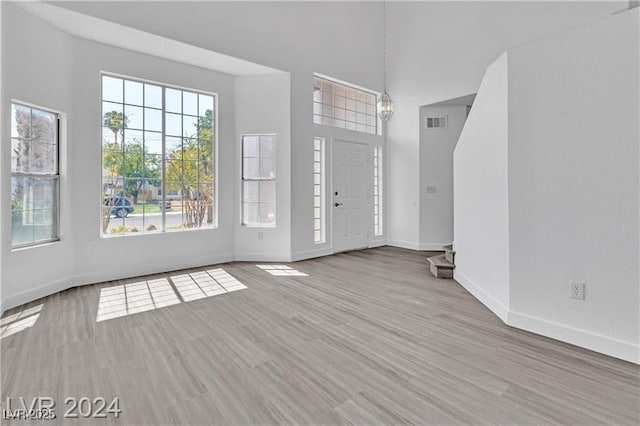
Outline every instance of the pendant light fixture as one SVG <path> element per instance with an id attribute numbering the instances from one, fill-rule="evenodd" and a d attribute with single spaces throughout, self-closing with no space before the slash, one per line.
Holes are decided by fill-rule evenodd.
<path id="1" fill-rule="evenodd" d="M 380 118 L 383 122 L 387 122 L 391 120 L 394 110 L 394 106 L 393 102 L 391 98 L 387 92 L 387 69 L 386 32 L 386 26 L 387 22 L 386 15 L 386 1 L 383 3 L 384 7 L 383 35 L 384 51 L 384 93 L 379 100 L 377 106 L 378 110 L 378 114 Z"/>

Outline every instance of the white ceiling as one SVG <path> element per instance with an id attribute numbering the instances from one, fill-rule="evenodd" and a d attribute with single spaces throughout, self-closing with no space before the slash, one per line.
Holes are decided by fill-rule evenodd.
<path id="1" fill-rule="evenodd" d="M 16 2 L 18 6 L 71 35 L 97 42 L 175 61 L 232 75 L 245 75 L 278 74 L 282 71 L 185 43 L 118 24 L 112 22 L 45 3 L 35 1 L 33 2 Z"/>

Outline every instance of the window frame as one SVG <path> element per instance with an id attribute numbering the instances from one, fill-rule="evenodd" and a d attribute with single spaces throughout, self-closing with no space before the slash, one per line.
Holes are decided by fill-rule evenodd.
<path id="1" fill-rule="evenodd" d="M 314 87 L 314 91 L 312 99 L 312 124 L 337 128 L 373 136 L 381 136 L 383 131 L 382 122 L 378 114 L 377 105 L 382 95 L 380 92 L 341 80 L 319 73 L 313 73 Z M 315 96 L 315 79 L 323 80 L 334 85 L 341 86 L 346 90 L 356 90 L 356 99 L 352 99 L 356 102 L 356 109 L 351 109 L 347 108 L 346 101 L 352 100 L 345 95 L 337 95 L 344 98 L 345 102 L 344 108 L 337 108 L 345 110 L 345 119 L 335 118 L 335 110 L 331 117 L 323 115 L 325 113 L 316 114 L 315 108 L 315 104 L 320 104 L 323 108 L 325 104 L 324 98 L 320 101 L 316 101 Z M 361 124 L 356 121 L 348 120 L 346 115 L 350 112 L 357 114 L 363 114 L 367 117 L 375 117 L 375 131 L 371 132 L 364 130 L 358 130 L 357 128 L 360 124 L 366 128 L 371 126 L 367 124 Z M 357 111 L 357 98 L 358 92 L 374 96 L 374 103 L 372 104 L 365 102 L 365 106 L 373 106 L 374 112 L 372 115 L 366 112 L 362 113 Z M 343 127 L 335 124 L 336 121 L 345 121 L 345 126 Z M 354 124 L 355 128 L 349 129 L 347 126 L 348 122 Z M 325 119 L 330 120 L 332 124 L 324 124 Z M 336 108 L 334 98 L 332 108 Z M 316 122 L 316 117 L 320 117 L 320 122 Z"/>
<path id="2" fill-rule="evenodd" d="M 54 115 L 56 120 L 55 127 L 55 164 L 54 173 L 17 172 L 13 170 L 13 166 L 10 158 L 10 185 L 15 177 L 34 179 L 32 178 L 50 180 L 54 182 L 53 186 L 55 193 L 53 199 L 55 203 L 55 217 L 52 224 L 54 231 L 55 237 L 45 239 L 33 240 L 30 242 L 19 244 L 13 244 L 13 226 L 11 226 L 10 234 L 10 243 L 12 251 L 54 243 L 61 240 L 60 223 L 61 209 L 60 202 L 61 198 L 60 193 L 61 188 L 60 157 L 61 133 L 62 125 L 61 127 L 62 114 L 57 111 L 15 99 L 11 99 L 10 104 L 10 115 L 11 119 L 9 129 L 12 126 L 14 106 L 29 108 L 31 112 L 30 123 L 32 120 L 34 110 Z M 9 145 L 13 139 L 9 130 Z M 10 210 L 9 215 L 12 221 L 12 214 Z"/>
<path id="3" fill-rule="evenodd" d="M 384 218 L 383 212 L 384 208 L 383 197 L 383 148 L 382 146 L 373 146 L 373 194 L 372 198 L 373 210 L 373 233 L 374 237 L 380 237 L 384 236 L 383 220 Z M 376 218 L 378 219 L 378 223 L 376 225 Z M 378 201 L 376 204 L 376 196 Z M 377 189 L 377 195 L 376 192 L 376 187 Z M 377 208 L 377 214 L 376 211 L 376 206 Z"/>
<path id="4" fill-rule="evenodd" d="M 240 182 L 241 186 L 240 195 L 240 201 L 241 205 L 240 212 L 240 223 L 242 227 L 251 228 L 275 228 L 277 225 L 277 178 L 278 174 L 277 169 L 277 135 L 274 133 L 241 133 L 240 160 Z M 268 223 L 264 224 L 260 223 L 245 223 L 244 219 L 246 203 L 245 200 L 245 182 L 262 182 L 273 181 L 275 188 L 274 213 L 275 217 L 273 223 Z M 274 141 L 273 152 L 273 156 L 274 178 L 244 178 L 244 162 L 245 158 L 244 151 L 244 137 L 261 137 L 264 136 L 272 136 Z M 258 205 L 260 205 L 260 201 L 258 201 Z M 259 156 L 258 158 L 263 158 Z"/>
<path id="5" fill-rule="evenodd" d="M 199 95 L 211 96 L 213 100 L 213 142 L 212 146 L 214 171 L 213 176 L 214 187 L 213 210 L 213 222 L 208 226 L 202 227 L 184 228 L 177 230 L 166 230 L 166 210 L 161 207 L 162 229 L 154 232 L 127 232 L 111 234 L 103 231 L 100 225 L 100 238 L 111 238 L 185 232 L 194 231 L 204 231 L 217 229 L 219 222 L 219 205 L 218 198 L 219 194 L 218 169 L 219 121 L 218 117 L 219 107 L 219 93 L 184 86 L 107 71 L 100 71 L 99 75 L 101 123 L 104 118 L 103 103 L 113 101 L 105 101 L 103 87 L 103 77 L 109 77 L 137 83 L 153 85 L 161 87 L 161 124 L 162 158 L 161 177 L 162 181 L 161 192 L 161 206 L 165 206 L 167 201 L 166 176 L 166 113 L 166 90 L 170 89 L 189 92 Z M 102 196 L 99 205 L 99 219 L 102 224 L 103 204 Z M 99 160 L 102 168 L 103 162 L 103 148 L 104 142 L 101 142 L 100 156 Z M 101 124 L 99 140 L 103 138 L 103 128 Z M 104 183 L 102 171 L 101 173 L 101 187 Z M 123 109 L 127 105 L 123 96 Z M 134 105 L 145 109 L 146 105 Z M 184 116 L 184 112 L 179 115 Z"/>
<path id="6" fill-rule="evenodd" d="M 313 172 L 314 177 L 313 184 L 314 188 L 313 195 L 314 199 L 313 210 L 313 232 L 314 244 L 322 244 L 326 243 L 326 226 L 327 222 L 326 203 L 326 141 L 324 137 L 314 137 L 313 139 L 314 143 L 313 150 L 314 157 L 313 158 L 314 167 Z M 320 213 L 319 217 L 316 217 L 315 212 L 315 197 L 319 196 L 320 198 Z M 320 228 L 316 230 L 315 221 L 320 220 Z M 315 166 L 317 162 L 319 164 L 320 172 L 315 172 Z M 315 175 L 319 175 L 319 184 L 315 184 Z M 316 152 L 319 152 L 320 159 L 316 161 L 315 156 Z M 316 149 L 315 144 L 317 140 L 320 144 L 320 148 Z M 320 238 L 316 240 L 316 232 L 320 232 Z M 319 186 L 319 195 L 316 195 L 316 186 Z"/>

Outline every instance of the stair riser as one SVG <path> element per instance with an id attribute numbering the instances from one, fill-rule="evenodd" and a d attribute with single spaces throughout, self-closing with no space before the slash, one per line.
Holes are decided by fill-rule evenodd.
<path id="1" fill-rule="evenodd" d="M 431 264 L 430 266 L 430 270 L 433 275 L 437 278 L 453 278 L 453 270 L 449 268 L 440 268 L 435 265 Z"/>

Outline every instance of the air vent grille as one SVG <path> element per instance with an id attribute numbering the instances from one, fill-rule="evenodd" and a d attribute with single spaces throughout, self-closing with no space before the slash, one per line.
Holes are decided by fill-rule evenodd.
<path id="1" fill-rule="evenodd" d="M 447 117 L 427 117 L 426 120 L 425 125 L 426 129 L 436 129 L 447 128 Z"/>

